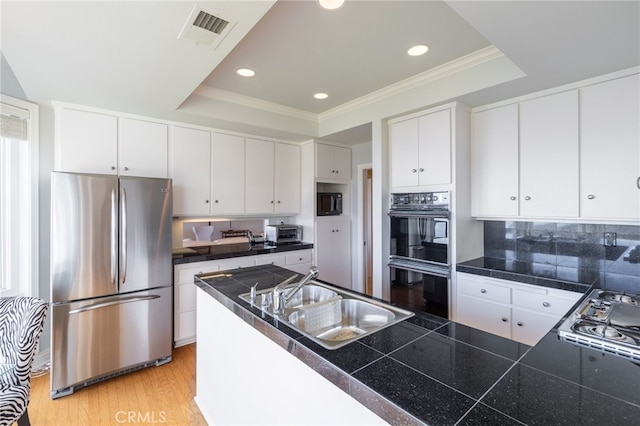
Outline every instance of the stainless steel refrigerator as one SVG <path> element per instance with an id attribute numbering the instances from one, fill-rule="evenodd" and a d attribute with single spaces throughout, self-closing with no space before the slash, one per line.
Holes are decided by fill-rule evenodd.
<path id="1" fill-rule="evenodd" d="M 169 179 L 105 176 L 54 172 L 52 176 L 51 221 L 51 301 L 52 305 L 51 356 L 51 399 L 67 395 L 82 387 L 125 372 L 152 365 L 159 365 L 171 361 L 172 341 L 172 262 L 171 258 L 172 184 Z"/>

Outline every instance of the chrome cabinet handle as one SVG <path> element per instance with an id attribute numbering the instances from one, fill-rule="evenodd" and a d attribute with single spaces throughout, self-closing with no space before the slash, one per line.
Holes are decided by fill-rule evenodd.
<path id="1" fill-rule="evenodd" d="M 590 200 L 592 200 L 596 197 L 594 195 L 590 194 L 586 197 Z"/>
<path id="2" fill-rule="evenodd" d="M 111 170 L 116 170 L 116 167 L 115 166 L 111 166 Z"/>
<path id="3" fill-rule="evenodd" d="M 420 172 L 424 172 L 424 168 L 420 168 L 419 171 Z"/>
<path id="4" fill-rule="evenodd" d="M 488 291 L 485 289 L 481 289 L 480 291 L 481 293 L 485 293 Z"/>
<path id="5" fill-rule="evenodd" d="M 517 323 L 518 326 L 522 327 L 523 325 L 523 323 L 519 321 Z"/>
<path id="6" fill-rule="evenodd" d="M 209 203 L 209 200 L 205 200 L 205 203 Z"/>
<path id="7" fill-rule="evenodd" d="M 219 200 L 215 199 L 217 200 L 214 200 L 214 203 L 219 203 Z"/>
<path id="8" fill-rule="evenodd" d="M 417 171 L 417 169 L 412 169 L 412 173 L 416 173 Z"/>
<path id="9" fill-rule="evenodd" d="M 501 318 L 502 322 L 506 322 L 509 320 L 505 317 L 503 317 Z"/>
<path id="10" fill-rule="evenodd" d="M 638 190 L 639 188 L 640 190 L 640 177 L 638 177 L 637 180 L 636 184 L 637 183 Z"/>
<path id="11" fill-rule="evenodd" d="M 515 196 L 512 196 L 508 198 L 513 201 L 514 200 L 516 200 L 516 197 Z"/>
<path id="12" fill-rule="evenodd" d="M 550 305 L 550 303 L 548 302 L 544 302 L 541 304 L 545 307 L 549 307 Z"/>
<path id="13" fill-rule="evenodd" d="M 531 200 L 531 197 L 529 196 L 525 196 L 525 200 Z"/>

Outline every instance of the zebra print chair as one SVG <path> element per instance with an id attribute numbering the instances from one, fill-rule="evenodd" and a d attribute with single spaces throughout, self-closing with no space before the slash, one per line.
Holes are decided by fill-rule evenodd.
<path id="1" fill-rule="evenodd" d="M 15 366 L 10 372 L 0 375 L 0 426 L 10 425 L 17 421 L 19 426 L 26 426 L 30 424 L 27 411 L 30 394 L 30 378 L 32 365 L 38 340 L 42 331 L 48 304 L 42 300 L 34 297 L 7 297 L 0 299 L 0 363 L 9 364 Z"/>

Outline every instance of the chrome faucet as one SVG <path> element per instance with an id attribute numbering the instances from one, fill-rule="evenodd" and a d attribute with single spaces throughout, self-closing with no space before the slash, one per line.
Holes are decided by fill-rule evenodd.
<path id="1" fill-rule="evenodd" d="M 311 266 L 308 274 L 299 281 L 288 294 L 285 294 L 288 284 L 297 276 L 293 276 L 279 284 L 273 289 L 273 315 L 280 315 L 284 314 L 285 306 L 288 301 L 305 285 L 310 281 L 318 277 L 319 272 L 316 266 Z"/>

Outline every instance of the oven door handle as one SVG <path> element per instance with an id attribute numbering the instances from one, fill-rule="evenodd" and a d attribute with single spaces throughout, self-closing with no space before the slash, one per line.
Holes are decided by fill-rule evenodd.
<path id="1" fill-rule="evenodd" d="M 413 211 L 392 211 L 387 214 L 391 217 L 420 217 L 441 218 L 450 219 L 450 211 L 444 211 L 429 210 Z"/>
<path id="2" fill-rule="evenodd" d="M 442 268 L 429 268 L 415 267 L 411 265 L 401 264 L 397 264 L 392 261 L 387 264 L 388 268 L 389 267 L 406 270 L 423 274 L 426 274 L 446 278 L 450 278 L 450 270 Z"/>

